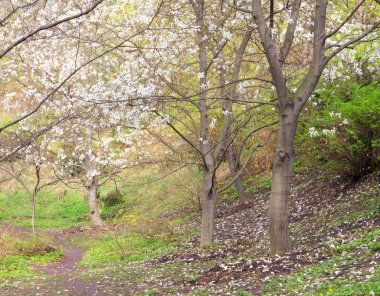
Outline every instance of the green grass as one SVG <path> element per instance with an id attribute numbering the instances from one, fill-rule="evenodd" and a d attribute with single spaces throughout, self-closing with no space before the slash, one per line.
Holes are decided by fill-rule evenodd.
<path id="1" fill-rule="evenodd" d="M 56 252 L 40 255 L 29 256 L 25 255 L 13 255 L 0 258 L 0 282 L 6 280 L 20 278 L 31 277 L 35 275 L 35 273 L 31 265 L 38 264 L 45 264 L 57 261 L 62 255 L 62 251 L 56 251 Z"/>
<path id="2" fill-rule="evenodd" d="M 371 278 L 361 281 L 357 281 L 350 279 L 343 279 L 337 280 L 331 283 L 324 283 L 317 289 L 312 293 L 316 293 L 313 295 L 325 295 L 344 296 L 353 295 L 351 296 L 366 295 L 380 295 L 380 267 L 376 267 L 373 274 L 367 275 Z"/>
<path id="3" fill-rule="evenodd" d="M 258 193 L 267 190 L 271 189 L 272 179 L 271 173 L 267 173 L 269 174 L 262 175 L 258 175 L 248 179 L 242 183 L 246 189 L 246 192 L 252 194 Z"/>
<path id="4" fill-rule="evenodd" d="M 162 238 L 148 239 L 141 236 L 140 234 L 132 232 L 128 232 L 121 235 L 109 235 L 104 239 L 86 242 L 87 246 L 92 246 L 86 253 L 81 262 L 82 265 L 89 267 L 98 267 L 106 264 L 110 262 L 123 262 L 127 263 L 132 262 L 140 262 L 149 260 L 174 252 L 176 249 L 175 245 L 169 241 Z"/>
<path id="5" fill-rule="evenodd" d="M 35 275 L 34 271 L 31 265 L 45 264 L 57 261 L 63 256 L 62 250 L 51 245 L 51 242 L 42 237 L 37 237 L 23 240 L 8 236 L 2 235 L 0 239 L 2 250 L 1 248 L 0 265 L 0 282 L 11 279 L 18 279 L 27 277 L 31 277 Z"/>
<path id="6" fill-rule="evenodd" d="M 65 228 L 77 225 L 88 224 L 90 223 L 84 220 L 88 213 L 88 206 L 80 191 L 65 191 L 65 194 L 59 198 L 52 192 L 40 192 L 36 200 L 36 228 Z M 26 194 L 23 190 L 15 191 L 4 192 L 0 193 L 0 204 L 2 205 L 0 211 L 0 222 L 6 222 L 10 223 L 15 222 L 17 225 L 29 227 L 31 226 L 31 214 L 29 208 L 29 200 Z"/>
<path id="7" fill-rule="evenodd" d="M 380 291 L 380 271 L 379 267 L 356 274 L 356 263 L 360 261 L 370 260 L 371 255 L 380 250 L 380 229 L 368 233 L 362 237 L 353 240 L 347 243 L 338 244 L 334 242 L 337 246 L 334 251 L 335 254 L 330 258 L 317 264 L 304 267 L 294 272 L 289 275 L 278 278 L 273 278 L 267 283 L 266 288 L 267 293 L 263 295 L 278 295 L 284 293 L 292 295 L 300 294 L 305 295 L 368 295 L 372 291 L 375 295 L 379 295 Z M 335 277 L 341 273 L 342 267 L 345 273 L 343 277 Z"/>

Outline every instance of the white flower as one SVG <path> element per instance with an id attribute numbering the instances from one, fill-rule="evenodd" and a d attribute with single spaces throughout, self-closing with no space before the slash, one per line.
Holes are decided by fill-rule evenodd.
<path id="1" fill-rule="evenodd" d="M 285 19 L 289 24 L 293 24 L 295 21 L 293 20 L 289 11 L 286 11 L 285 15 Z"/>
<path id="2" fill-rule="evenodd" d="M 319 134 L 317 130 L 316 131 L 315 127 L 311 127 L 310 129 L 309 127 L 309 131 L 310 137 L 317 137 Z"/>
<path id="3" fill-rule="evenodd" d="M 209 26 L 209 30 L 211 31 L 215 31 L 217 28 L 217 26 L 213 23 L 212 22 Z"/>
<path id="4" fill-rule="evenodd" d="M 322 132 L 323 134 L 328 135 L 334 135 L 336 132 L 335 126 L 334 128 L 330 130 L 326 129 L 323 129 Z"/>
<path id="5" fill-rule="evenodd" d="M 224 31 L 223 30 L 222 34 L 225 39 L 233 41 L 233 39 L 234 39 L 232 34 L 230 33 L 232 32 Z"/>
<path id="6" fill-rule="evenodd" d="M 348 124 L 348 120 L 347 119 L 343 119 L 342 124 L 347 125 Z"/>
<path id="7" fill-rule="evenodd" d="M 232 112 L 227 110 L 223 110 L 222 113 L 224 116 L 228 116 L 232 114 Z"/>
<path id="8" fill-rule="evenodd" d="M 200 137 L 199 140 L 202 144 L 208 144 L 209 143 L 207 139 L 205 139 L 202 137 Z"/>
<path id="9" fill-rule="evenodd" d="M 211 121 L 210 126 L 211 129 L 214 129 L 215 125 L 217 121 L 218 120 L 214 117 Z"/>
<path id="10" fill-rule="evenodd" d="M 166 123 L 166 124 L 170 123 L 170 115 L 166 115 L 166 117 L 162 119 L 162 123 Z"/>

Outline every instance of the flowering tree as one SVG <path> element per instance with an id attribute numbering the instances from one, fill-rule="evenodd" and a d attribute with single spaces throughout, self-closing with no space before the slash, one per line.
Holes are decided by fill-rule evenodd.
<path id="1" fill-rule="evenodd" d="M 248 27 L 250 18 L 221 2 L 199 0 L 186 2 L 168 1 L 161 10 L 166 13 L 159 16 L 154 25 L 155 32 L 146 32 L 143 39 L 135 44 L 148 67 L 151 79 L 157 87 L 157 96 L 160 100 L 155 112 L 188 146 L 196 156 L 203 173 L 203 182 L 201 246 L 213 242 L 214 232 L 214 219 L 218 192 L 216 172 L 226 155 L 228 158 L 235 183 L 239 183 L 238 189 L 243 198 L 239 168 L 232 150 L 233 141 L 240 129 L 252 122 L 252 116 L 246 115 L 248 111 L 263 105 L 250 99 L 252 91 L 243 92 L 242 81 L 248 89 L 254 81 L 261 80 L 265 85 L 268 81 L 254 77 L 240 77 L 244 57 L 254 28 Z M 262 122 L 258 118 L 251 135 L 263 128 Z M 247 103 L 252 105 L 244 108 Z M 150 41 L 147 46 L 146 40 Z"/>
<path id="2" fill-rule="evenodd" d="M 5 67 L 1 73 L 4 99 L 2 100 L 3 110 L 7 118 L 0 131 L 9 130 L 9 134 L 13 133 L 15 123 L 22 130 L 30 132 L 30 137 L 21 141 L 9 141 L 1 143 L 1 161 L 12 155 L 17 155 L 24 151 L 28 154 L 28 146 L 37 138 L 43 136 L 44 143 L 53 141 L 46 153 L 55 154 L 58 158 L 52 157 L 49 164 L 57 173 L 54 177 L 58 177 L 64 182 L 69 176 L 79 178 L 82 185 L 88 189 L 88 193 L 91 217 L 94 224 L 101 224 L 96 197 L 97 188 L 132 163 L 130 154 L 135 151 L 137 144 L 132 142 L 131 138 L 138 140 L 138 132 L 133 131 L 142 127 L 144 117 L 148 116 L 145 99 L 149 96 L 153 87 L 142 73 L 138 75 L 139 59 L 132 56 L 133 50 L 126 50 L 128 43 L 146 30 L 157 13 L 156 5 L 138 5 L 137 2 L 120 0 L 100 10 L 84 20 L 64 17 L 68 23 L 59 20 L 56 26 L 44 26 L 26 35 L 25 41 L 18 43 L 3 52 L 8 56 L 1 61 Z M 48 4 L 41 13 L 41 19 L 63 9 L 63 3 Z M 137 8 L 145 9 L 145 13 L 139 16 L 131 6 L 134 2 Z M 27 18 L 22 14 L 15 22 L 27 23 Z M 35 34 L 45 31 L 43 38 L 32 38 Z M 102 1 L 96 1 L 94 8 Z M 3 132 L 4 140 L 8 135 Z M 138 150 L 134 155 L 141 155 Z M 49 39 L 49 47 L 45 46 Z M 61 148 L 56 151 L 57 146 Z"/>
<path id="3" fill-rule="evenodd" d="M 35 232 L 36 199 L 38 193 L 44 188 L 58 183 L 57 178 L 46 178 L 44 175 L 44 171 L 48 170 L 50 162 L 46 156 L 47 146 L 46 148 L 46 143 L 32 141 L 34 142 L 26 147 L 24 146 L 25 150 L 21 153 L 14 153 L 11 158 L 9 158 L 5 161 L 0 162 L 0 170 L 10 176 L 10 180 L 16 181 L 23 189 L 26 193 L 29 199 L 29 203 L 31 214 L 31 223 L 33 235 Z M 20 135 L 26 133 L 19 130 L 13 136 L 17 135 L 22 137 L 27 135 Z"/>
<path id="4" fill-rule="evenodd" d="M 146 30 L 149 26 L 156 13 L 156 5 L 149 5 L 150 11 L 145 7 L 146 13 L 140 16 L 133 13 L 125 8 L 135 1 L 120 0 L 109 6 L 98 6 L 103 1 L 85 2 L 82 7 L 78 1 L 48 3 L 44 5 L 36 5 L 46 1 L 26 1 L 15 4 L 11 2 L 4 9 L 3 27 L 4 47 L 0 60 L 2 68 L 0 73 L 2 89 L 2 101 L 3 109 L 8 115 L 11 110 L 17 110 L 11 118 L 7 116 L 1 123 L 0 132 L 16 124 L 39 111 L 42 106 L 49 104 L 45 109 L 54 110 L 50 107 L 56 107 L 55 99 L 65 94 L 72 84 L 73 77 L 80 75 L 86 75 L 85 68 L 95 61 L 118 51 L 127 46 L 128 42 Z M 85 19 L 81 18 L 98 7 L 102 8 Z M 47 18 L 57 20 L 45 23 Z M 88 51 L 87 44 L 91 44 L 92 50 Z M 32 24 L 35 28 L 29 31 Z M 68 13 L 79 12 L 73 15 Z M 45 45 L 49 42 L 49 46 Z"/>
<path id="5" fill-rule="evenodd" d="M 279 11 L 285 16 L 279 17 L 276 27 L 267 25 L 265 14 L 267 7 L 260 1 L 253 0 L 251 8 L 243 9 L 252 15 L 260 39 L 269 65 L 276 92 L 278 104 L 278 113 L 280 125 L 278 135 L 278 144 L 275 157 L 273 161 L 272 184 L 269 215 L 270 219 L 270 236 L 272 253 L 282 254 L 290 249 L 291 245 L 288 227 L 288 203 L 290 191 L 290 184 L 294 154 L 293 144 L 298 120 L 301 111 L 315 89 L 324 70 L 333 58 L 346 49 L 354 47 L 360 43 L 378 37 L 375 33 L 380 24 L 376 16 L 371 11 L 378 9 L 373 2 L 367 1 L 371 9 L 367 11 L 364 6 L 365 1 L 350 1 L 346 3 L 329 3 L 329 1 L 305 1 L 295 0 L 288 6 L 279 3 Z M 291 55 L 295 51 L 304 53 L 304 60 L 298 63 L 302 66 L 298 69 L 290 66 L 297 58 Z M 362 13 L 364 22 L 355 17 L 356 13 Z M 345 6 L 345 12 L 340 8 Z M 314 13 L 309 16 L 309 11 Z M 298 76 L 293 76 L 291 71 Z M 313 8 L 304 10 L 303 8 Z"/>

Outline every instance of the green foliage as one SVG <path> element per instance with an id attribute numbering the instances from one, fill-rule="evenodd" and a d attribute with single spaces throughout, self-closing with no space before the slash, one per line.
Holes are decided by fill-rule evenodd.
<path id="1" fill-rule="evenodd" d="M 261 192 L 267 190 L 271 188 L 272 180 L 271 172 L 267 174 L 263 175 L 258 175 L 244 181 L 243 184 L 247 189 L 246 190 L 247 193 L 253 193 L 253 194 Z"/>
<path id="2" fill-rule="evenodd" d="M 373 291 L 374 295 L 378 295 L 380 288 L 378 284 L 380 279 L 380 271 L 379 267 L 373 268 L 368 268 L 367 274 L 355 273 L 356 264 L 359 260 L 363 261 L 379 250 L 380 229 L 368 233 L 363 237 L 355 239 L 350 242 L 340 244 L 334 249 L 335 255 L 327 260 L 314 265 L 304 267 L 294 272 L 289 275 L 278 278 L 273 278 L 265 285 L 268 292 L 264 295 L 275 295 L 283 293 L 294 294 L 301 293 L 304 295 L 371 295 L 369 291 Z M 341 274 L 340 269 L 344 267 L 346 274 L 344 277 L 336 276 Z M 358 280 L 357 276 L 365 277 Z"/>
<path id="3" fill-rule="evenodd" d="M 27 240 L 22 240 L 10 237 L 3 236 L 2 237 L 2 252 L 6 252 L 0 256 L 0 280 L 4 280 L 25 277 L 29 277 L 34 275 L 34 270 L 29 266 L 32 264 L 45 264 L 59 260 L 62 257 L 63 253 L 59 248 L 55 247 L 45 238 L 37 236 L 38 237 L 33 237 Z"/>
<path id="4" fill-rule="evenodd" d="M 4 258 L 0 258 L 0 279 L 3 280 L 11 279 L 16 278 L 25 277 L 33 275 L 33 273 L 32 269 L 28 266 L 27 261 L 25 256 L 18 255 L 16 256 L 8 256 Z"/>
<path id="5" fill-rule="evenodd" d="M 313 295 L 345 296 L 372 295 L 380 295 L 380 268 L 376 267 L 374 271 L 373 275 L 371 275 L 369 279 L 361 281 L 356 281 L 344 279 L 337 280 L 332 283 L 324 283 L 317 289 L 315 291 Z"/>
<path id="6" fill-rule="evenodd" d="M 59 253 L 59 249 L 58 248 L 53 246 L 50 241 L 43 237 L 37 236 L 36 237 L 32 237 L 28 240 L 21 240 L 15 241 L 13 244 L 13 248 L 18 252 L 16 253 L 22 254 L 28 256 L 34 256 Z"/>
<path id="7" fill-rule="evenodd" d="M 106 239 L 93 242 L 95 241 L 88 242 L 93 246 L 86 253 L 81 262 L 83 265 L 92 267 L 96 266 L 100 266 L 109 262 L 138 262 L 150 260 L 157 257 L 162 256 L 175 251 L 176 247 L 168 241 L 160 238 L 154 239 L 147 239 L 136 233 L 132 232 L 128 232 L 122 235 L 109 235 Z"/>
<path id="8" fill-rule="evenodd" d="M 138 294 L 142 296 L 154 295 L 158 295 L 160 292 L 157 290 L 148 290 L 144 291 L 145 292 Z"/>
<path id="9" fill-rule="evenodd" d="M 221 244 L 217 242 L 213 242 L 213 243 L 206 245 L 202 246 L 201 248 L 206 250 L 213 249 L 217 248 L 221 246 Z"/>
<path id="10" fill-rule="evenodd" d="M 123 223 L 137 231 L 149 236 L 154 235 L 161 231 L 170 231 L 172 225 L 182 224 L 192 218 L 194 213 L 198 211 L 198 201 L 195 195 L 199 195 L 199 191 L 200 177 L 197 171 L 190 169 L 184 169 L 172 174 L 172 168 L 165 168 L 157 166 L 146 169 L 137 169 L 128 176 L 131 184 L 119 188 L 123 195 L 123 203 L 115 207 L 116 213 L 114 222 L 119 223 Z M 107 211 L 106 207 L 103 211 Z M 148 230 L 152 227 L 152 231 Z"/>
<path id="11" fill-rule="evenodd" d="M 373 198 L 371 198 L 363 200 L 363 206 L 369 210 L 366 213 L 366 217 L 368 218 L 372 218 L 380 216 L 380 199 L 375 197 Z"/>
<path id="12" fill-rule="evenodd" d="M 53 252 L 55 253 L 50 253 L 42 255 L 27 256 L 25 255 L 15 255 L 7 256 L 3 258 L 0 258 L 0 281 L 6 280 L 33 276 L 34 272 L 30 265 L 31 264 L 45 264 L 59 260 L 63 254 L 60 252 Z"/>
<path id="13" fill-rule="evenodd" d="M 380 87 L 376 84 L 361 85 L 344 83 L 338 87 L 334 84 L 328 85 L 325 90 L 317 93 L 313 101 L 318 104 L 316 108 L 312 107 L 300 123 L 296 141 L 296 146 L 303 163 L 310 165 L 310 163 L 322 168 L 333 174 L 345 175 L 353 179 L 358 179 L 363 175 L 371 172 L 380 167 Z"/>
<path id="14" fill-rule="evenodd" d="M 231 186 L 228 190 L 227 189 L 223 195 L 223 198 L 225 201 L 232 202 L 236 201 L 238 198 L 238 194 L 235 187 L 233 186 Z"/>
<path id="15" fill-rule="evenodd" d="M 103 219 L 107 219 L 116 218 L 124 212 L 124 208 L 128 207 L 128 203 L 126 203 L 126 200 L 123 195 L 119 190 L 112 190 L 108 192 L 99 194 L 101 195 L 101 196 L 99 200 L 101 207 L 102 211 L 101 212 L 101 216 Z"/>
<path id="16" fill-rule="evenodd" d="M 88 224 L 88 222 L 84 220 L 88 213 L 88 206 L 80 191 L 72 191 L 64 192 L 63 196 L 59 197 L 52 192 L 40 192 L 36 199 L 36 228 L 64 228 L 82 224 Z M 0 194 L 0 202 L 2 205 L 0 212 L 0 219 L 4 222 L 16 222 L 17 225 L 24 226 L 31 226 L 29 204 L 29 200 L 26 194 L 22 191 L 12 190 L 14 191 L 2 192 Z"/>
<path id="17" fill-rule="evenodd" d="M 335 250 L 336 253 L 342 253 L 346 251 L 350 251 L 354 249 L 358 249 L 359 248 L 365 250 L 367 254 L 372 254 L 380 250 L 380 241 L 377 241 L 377 238 L 380 238 L 380 229 L 369 233 L 366 237 L 359 238 L 348 243 L 343 244 L 337 247 Z"/>
<path id="18" fill-rule="evenodd" d="M 118 190 L 114 190 L 110 192 L 109 192 L 104 196 L 103 196 L 99 199 L 103 202 L 104 206 L 109 207 L 118 205 L 123 203 L 123 197 L 122 193 Z"/>

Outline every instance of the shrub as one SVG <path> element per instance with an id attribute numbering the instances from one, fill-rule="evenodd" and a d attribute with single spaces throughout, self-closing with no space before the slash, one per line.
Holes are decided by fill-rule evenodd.
<path id="1" fill-rule="evenodd" d="M 377 84 L 371 84 L 364 86 L 356 84 L 347 84 L 339 89 L 328 88 L 323 92 L 319 93 L 314 100 L 320 100 L 318 106 L 310 111 L 308 117 L 300 122 L 300 126 L 296 141 L 297 141 L 298 152 L 305 162 L 314 164 L 333 174 L 344 175 L 352 179 L 358 179 L 362 176 L 375 170 L 380 167 L 380 90 Z"/>
<path id="2" fill-rule="evenodd" d="M 118 190 L 114 190 L 106 194 L 107 195 L 100 198 L 100 199 L 104 204 L 104 206 L 109 207 L 110 207 L 121 204 L 124 202 L 122 193 Z"/>
<path id="3" fill-rule="evenodd" d="M 146 239 L 154 239 L 158 237 L 162 237 L 166 239 L 170 239 L 175 237 L 176 233 L 175 228 L 166 217 L 155 217 L 154 221 L 150 217 L 142 216 L 138 217 L 133 215 L 127 215 L 123 217 L 123 219 L 129 229 L 137 233 L 142 237 Z"/>
<path id="4" fill-rule="evenodd" d="M 52 245 L 50 241 L 43 237 L 36 236 L 38 237 L 32 237 L 28 240 L 24 241 L 20 241 L 16 243 L 14 247 L 18 254 L 22 254 L 28 256 L 30 256 L 45 255 L 49 253 L 53 253 L 59 251 L 59 248 L 56 247 Z"/>

